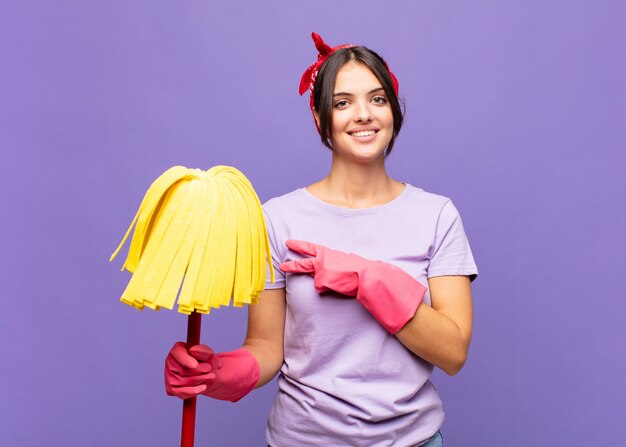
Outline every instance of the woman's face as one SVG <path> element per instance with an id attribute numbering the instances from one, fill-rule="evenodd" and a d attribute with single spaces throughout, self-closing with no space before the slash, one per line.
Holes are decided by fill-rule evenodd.
<path id="1" fill-rule="evenodd" d="M 381 83 L 371 71 L 363 64 L 355 62 L 348 62 L 338 71 L 335 83 L 333 99 L 332 126 L 332 146 L 336 156 L 344 157 L 353 161 L 364 163 L 382 158 L 393 134 L 393 118 L 392 111 Z"/>

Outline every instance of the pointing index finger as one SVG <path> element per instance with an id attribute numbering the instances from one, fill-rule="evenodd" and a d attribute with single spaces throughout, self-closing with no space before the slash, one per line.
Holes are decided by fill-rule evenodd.
<path id="1" fill-rule="evenodd" d="M 289 249 L 300 254 L 312 256 L 317 256 L 320 250 L 324 248 L 323 246 L 310 242 L 306 241 L 296 240 L 287 240 L 286 245 Z"/>
<path id="2" fill-rule="evenodd" d="M 305 259 L 283 262 L 279 267 L 283 272 L 288 273 L 311 273 L 315 272 L 314 258 L 305 258 Z"/>

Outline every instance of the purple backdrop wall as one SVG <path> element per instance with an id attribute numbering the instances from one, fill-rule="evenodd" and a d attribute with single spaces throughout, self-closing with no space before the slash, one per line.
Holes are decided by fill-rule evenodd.
<path id="1" fill-rule="evenodd" d="M 129 277 L 106 260 L 124 232 L 148 184 L 174 163 L 205 168 L 218 164 L 235 165 L 248 175 L 263 200 L 314 181 L 327 173 L 329 154 L 317 141 L 305 98 L 297 96 L 298 78 L 315 56 L 309 33 L 316 30 L 331 43 L 364 43 L 384 55 L 397 74 L 407 106 L 407 122 L 388 165 L 392 176 L 453 198 L 463 216 L 482 276 L 475 284 L 475 333 L 468 363 L 458 377 L 434 376 L 448 415 L 443 431 L 448 446 L 621 445 L 626 439 L 623 404 L 626 393 L 625 329 L 626 171 L 626 68 L 624 55 L 626 4 L 618 1 L 424 2 L 325 1 L 305 5 L 295 2 L 119 1 L 95 2 L 7 1 L 0 3 L 0 241 L 2 246 L 0 336 L 0 444 L 10 446 L 175 446 L 179 441 L 180 402 L 163 394 L 162 359 L 173 342 L 185 336 L 185 318 L 175 312 L 138 312 L 117 301 Z M 275 388 L 258 390 L 236 405 L 201 399 L 198 411 L 197 446 L 263 446 L 266 415 Z M 226 308 L 204 319 L 203 341 L 220 350 L 238 347 L 245 334 L 245 312 Z"/>

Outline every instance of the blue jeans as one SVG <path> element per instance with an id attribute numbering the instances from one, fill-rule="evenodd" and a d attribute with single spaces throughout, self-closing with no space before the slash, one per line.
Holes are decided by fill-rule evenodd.
<path id="1" fill-rule="evenodd" d="M 443 440 L 440 432 L 439 431 L 425 443 L 420 445 L 419 447 L 443 447 Z"/>

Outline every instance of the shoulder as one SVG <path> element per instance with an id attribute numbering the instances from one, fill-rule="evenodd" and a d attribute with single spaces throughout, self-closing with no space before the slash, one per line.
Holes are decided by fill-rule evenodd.
<path id="1" fill-rule="evenodd" d="M 421 188 L 408 184 L 407 187 L 406 195 L 411 205 L 419 208 L 423 212 L 425 211 L 439 215 L 443 210 L 453 204 L 450 198 L 446 196 L 426 191 Z"/>
<path id="2" fill-rule="evenodd" d="M 266 217 L 266 221 L 272 225 L 277 229 L 280 227 L 291 227 L 300 225 L 320 214 L 318 209 L 314 205 L 303 187 L 280 196 L 275 197 L 267 201 L 262 205 L 264 213 Z"/>
<path id="3" fill-rule="evenodd" d="M 266 214 L 271 216 L 275 215 L 279 215 L 302 203 L 303 195 L 303 188 L 299 188 L 283 195 L 272 198 L 263 203 L 262 207 Z"/>

